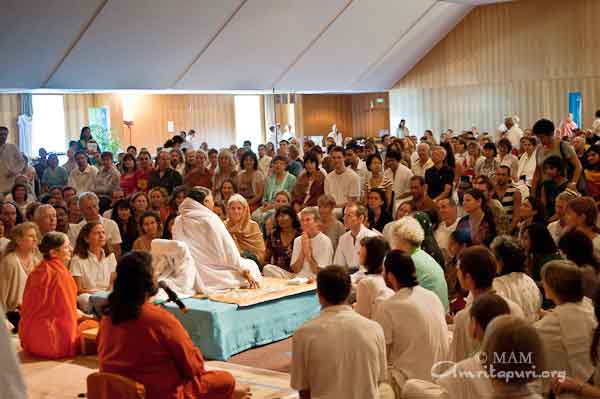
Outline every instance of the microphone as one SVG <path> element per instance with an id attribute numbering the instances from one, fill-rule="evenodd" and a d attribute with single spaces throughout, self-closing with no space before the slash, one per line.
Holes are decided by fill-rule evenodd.
<path id="1" fill-rule="evenodd" d="M 165 281 L 158 281 L 158 286 L 165 291 L 168 297 L 168 301 L 166 302 L 170 301 L 176 304 L 183 313 L 186 313 L 188 310 L 184 303 L 181 301 L 176 292 L 175 292 L 169 287 Z"/>

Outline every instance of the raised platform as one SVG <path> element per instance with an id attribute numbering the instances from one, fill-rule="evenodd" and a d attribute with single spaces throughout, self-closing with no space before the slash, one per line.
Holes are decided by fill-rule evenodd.
<path id="1" fill-rule="evenodd" d="M 271 343 L 289 337 L 301 324 L 317 315 L 320 310 L 320 306 L 315 292 L 311 291 L 265 302 L 250 306 L 241 307 L 237 305 L 213 301 L 209 299 L 190 298 L 183 300 L 189 311 L 184 314 L 172 303 L 165 304 L 165 308 L 177 318 L 188 332 L 196 346 L 200 347 L 206 359 L 225 360 L 235 354 L 254 347 Z"/>

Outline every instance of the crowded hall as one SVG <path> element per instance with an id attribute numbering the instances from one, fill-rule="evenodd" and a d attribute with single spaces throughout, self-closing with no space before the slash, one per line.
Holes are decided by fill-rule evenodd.
<path id="1" fill-rule="evenodd" d="M 221 2 L 201 1 L 163 4 L 123 1 L 57 2 L 54 6 L 12 1 L 3 20 L 9 40 L 0 43 L 5 60 L 0 73 L 0 399 L 50 398 L 129 399 L 485 399 L 600 398 L 600 85 L 596 76 L 600 52 L 591 27 L 600 5 L 596 0 L 527 0 L 507 1 L 453 0 Z M 46 47 L 35 66 L 25 57 Z M 45 20 L 43 26 L 23 28 L 32 19 Z M 282 21 L 287 28 L 261 32 Z"/>

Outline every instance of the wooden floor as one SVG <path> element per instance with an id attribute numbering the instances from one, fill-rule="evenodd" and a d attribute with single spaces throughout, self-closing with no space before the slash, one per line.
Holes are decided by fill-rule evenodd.
<path id="1" fill-rule="evenodd" d="M 289 339 L 280 342 L 247 351 L 233 358 L 228 362 L 207 361 L 207 370 L 225 370 L 231 372 L 239 383 L 249 385 L 253 393 L 253 398 L 264 399 L 289 399 L 298 398 L 297 393 L 289 388 L 289 373 L 259 368 L 251 366 L 257 362 L 271 365 L 284 369 L 289 369 L 289 363 L 286 364 L 286 358 L 290 356 L 287 351 L 290 346 Z M 20 350 L 19 354 L 22 364 L 22 371 L 28 390 L 28 399 L 74 399 L 86 392 L 85 382 L 88 375 L 98 370 L 98 360 L 96 356 L 82 356 L 72 359 L 57 361 L 33 359 Z M 15 343 L 18 348 L 18 340 L 15 336 Z"/>

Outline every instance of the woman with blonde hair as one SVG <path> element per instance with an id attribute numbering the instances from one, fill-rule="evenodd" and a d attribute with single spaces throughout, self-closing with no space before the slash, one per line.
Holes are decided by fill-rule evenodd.
<path id="1" fill-rule="evenodd" d="M 3 256 L 0 262 L 0 308 L 4 309 L 7 313 L 7 319 L 18 329 L 19 309 L 23 299 L 23 294 L 28 276 L 33 269 L 40 263 L 41 257 L 38 251 L 38 243 L 40 235 L 36 224 L 29 222 L 25 222 L 14 227 L 11 231 L 10 235 L 11 239 L 7 246 Z"/>
<path id="2" fill-rule="evenodd" d="M 221 186 L 225 180 L 232 180 L 235 187 L 237 184 L 237 174 L 236 163 L 233 154 L 227 149 L 222 149 L 218 155 L 218 167 L 213 177 L 213 181 L 212 188 L 214 193 L 220 192 Z"/>
<path id="3" fill-rule="evenodd" d="M 244 197 L 238 194 L 234 194 L 227 203 L 227 218 L 225 222 L 225 226 L 231 235 L 242 257 L 253 259 L 258 261 L 261 265 L 264 260 L 266 248 L 262 233 L 259 224 L 250 219 L 250 209 L 248 203 Z"/>

